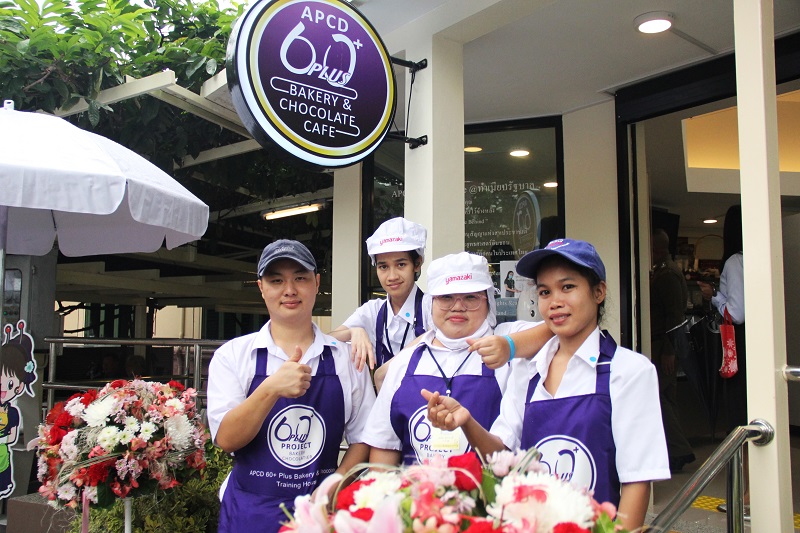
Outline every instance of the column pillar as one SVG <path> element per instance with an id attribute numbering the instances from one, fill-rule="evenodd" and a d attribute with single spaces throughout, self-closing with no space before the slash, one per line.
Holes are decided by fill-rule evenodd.
<path id="1" fill-rule="evenodd" d="M 332 302 L 331 329 L 335 329 L 344 322 L 360 304 L 360 282 L 359 267 L 364 246 L 360 234 L 362 215 L 361 178 L 362 165 L 360 163 L 349 167 L 337 169 L 334 173 L 332 270 Z"/>
<path id="2" fill-rule="evenodd" d="M 409 129 L 406 135 L 410 137 L 428 136 L 428 144 L 412 150 L 407 145 L 405 153 L 405 217 L 428 228 L 428 239 L 426 249 L 426 264 L 437 257 L 464 250 L 464 164 L 463 145 L 464 127 L 463 66 L 463 44 L 441 36 L 423 34 L 417 39 L 409 40 L 406 49 L 406 59 L 413 61 L 428 60 L 428 68 L 416 73 L 410 109 L 405 109 L 410 115 Z M 412 76 L 407 73 L 405 97 L 407 101 Z M 424 287 L 426 270 L 424 267 L 421 281 Z"/>
<path id="3" fill-rule="evenodd" d="M 750 488 L 753 531 L 793 531 L 787 385 L 783 375 L 786 358 L 783 261 L 776 103 L 773 6 L 771 0 L 734 0 L 734 16 L 739 146 L 747 148 L 739 151 L 744 254 L 744 292 L 745 296 L 748 417 L 764 419 L 775 428 L 775 439 L 766 446 L 749 445 Z"/>

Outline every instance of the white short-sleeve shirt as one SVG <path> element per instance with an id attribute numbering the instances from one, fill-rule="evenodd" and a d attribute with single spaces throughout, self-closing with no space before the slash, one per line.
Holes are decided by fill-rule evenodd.
<path id="1" fill-rule="evenodd" d="M 364 442 L 376 448 L 395 450 L 402 450 L 402 443 L 391 424 L 390 414 L 392 401 L 405 375 L 411 358 L 417 345 L 406 348 L 397 354 L 390 365 L 371 413 L 368 419 Z M 468 350 L 453 351 L 432 344 L 436 331 L 427 331 L 419 341 L 428 345 L 447 376 L 452 376 L 464 360 Z M 494 331 L 494 335 L 505 335 L 531 328 L 539 324 L 535 322 L 517 321 L 499 324 Z M 458 371 L 457 375 L 482 375 L 482 361 L 478 353 L 474 353 Z M 431 357 L 422 356 L 415 370 L 414 375 L 442 376 L 440 371 Z M 504 392 L 510 375 L 510 365 L 505 365 L 494 372 L 501 392 Z M 424 401 L 420 394 L 420 403 Z"/>
<path id="2" fill-rule="evenodd" d="M 655 367 L 645 356 L 618 346 L 610 364 L 611 375 L 609 385 L 612 408 L 611 423 L 616 452 L 616 466 L 621 483 L 669 479 L 670 473 L 658 393 L 659 389 Z M 559 347 L 558 337 L 551 338 L 532 360 L 519 359 L 512 362 L 513 377 L 501 402 L 500 415 L 489 432 L 499 437 L 508 449 L 515 450 L 520 448 L 527 390 L 530 381 L 538 372 L 542 376 L 532 396 L 533 402 L 591 394 L 595 393 L 596 381 L 595 367 L 599 353 L 600 332 L 597 328 L 585 341 L 570 360 L 555 396 L 551 396 L 544 386 L 550 364 Z"/>
<path id="3" fill-rule="evenodd" d="M 403 345 L 408 346 L 417 336 L 414 331 L 415 313 L 414 305 L 417 293 L 420 289 L 415 285 L 399 311 L 396 315 L 391 305 L 387 305 L 386 324 L 391 345 L 391 349 L 396 356 L 400 351 Z M 387 299 L 373 299 L 365 303 L 355 310 L 353 314 L 344 321 L 343 325 L 349 328 L 358 327 L 366 329 L 373 347 L 376 343 L 376 324 L 379 311 Z M 422 324 L 426 332 L 432 328 L 431 305 L 430 298 L 423 298 L 422 305 Z M 387 343 L 386 336 L 383 343 Z"/>
<path id="4" fill-rule="evenodd" d="M 217 349 L 210 363 L 207 402 L 207 414 L 210 432 L 215 442 L 218 429 L 225 415 L 245 400 L 256 370 L 256 357 L 258 348 L 268 348 L 267 374 L 272 376 L 289 357 L 276 345 L 270 334 L 270 321 L 258 332 L 233 339 Z M 317 326 L 313 325 L 315 337 L 313 343 L 302 356 L 301 363 L 309 365 L 312 370 L 312 376 L 316 374 L 320 356 L 325 346 L 330 346 L 334 359 L 336 372 L 342 386 L 344 399 L 345 438 L 350 444 L 363 442 L 366 421 L 375 400 L 375 395 L 368 371 L 358 372 L 351 360 L 348 345 L 322 333 Z"/>

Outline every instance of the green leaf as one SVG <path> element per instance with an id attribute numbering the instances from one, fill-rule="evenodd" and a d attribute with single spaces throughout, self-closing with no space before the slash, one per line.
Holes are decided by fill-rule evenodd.
<path id="1" fill-rule="evenodd" d="M 212 58 L 207 61 L 206 66 L 206 72 L 211 75 L 212 75 L 216 74 L 218 65 L 216 60 Z"/>
<path id="2" fill-rule="evenodd" d="M 90 122 L 93 127 L 96 127 L 100 120 L 99 108 L 100 106 L 96 100 L 93 99 L 89 101 L 88 114 Z"/>
<path id="3" fill-rule="evenodd" d="M 27 54 L 30 47 L 30 39 L 26 39 L 24 40 L 19 42 L 16 47 L 18 52 L 23 55 Z"/>

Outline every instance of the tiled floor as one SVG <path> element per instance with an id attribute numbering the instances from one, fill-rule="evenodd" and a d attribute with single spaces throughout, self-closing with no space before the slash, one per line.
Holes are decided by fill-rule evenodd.
<path id="1" fill-rule="evenodd" d="M 707 422 L 697 415 L 699 409 L 685 383 L 679 383 L 679 391 L 684 393 L 681 414 L 687 436 L 692 444 L 697 460 L 693 463 L 685 466 L 681 472 L 674 474 L 671 480 L 654 484 L 653 507 L 648 515 L 647 524 L 658 514 L 681 489 L 691 476 L 713 452 L 720 443 L 725 434 L 720 430 L 716 431 L 715 439 L 711 437 Z M 716 511 L 716 505 L 726 498 L 726 475 L 724 467 L 702 492 L 702 496 L 672 527 L 672 531 L 683 533 L 727 532 L 726 514 Z M 800 531 L 800 474 L 800 437 L 790 437 L 792 467 L 793 502 L 795 531 Z M 751 531 L 749 523 L 745 522 L 745 531 Z"/>

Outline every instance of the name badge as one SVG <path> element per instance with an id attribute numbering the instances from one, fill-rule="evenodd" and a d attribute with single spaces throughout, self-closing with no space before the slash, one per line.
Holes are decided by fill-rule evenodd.
<path id="1" fill-rule="evenodd" d="M 443 430 L 433 427 L 431 429 L 430 445 L 432 449 L 439 450 L 448 450 L 446 451 L 458 450 L 461 446 L 463 431 L 460 427 L 452 431 Z"/>

